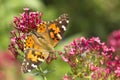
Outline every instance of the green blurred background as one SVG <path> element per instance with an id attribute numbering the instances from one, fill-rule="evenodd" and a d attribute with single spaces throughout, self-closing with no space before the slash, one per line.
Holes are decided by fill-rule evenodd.
<path id="1" fill-rule="evenodd" d="M 102 41 L 106 41 L 108 36 L 111 32 L 120 28 L 120 0 L 0 0 L 0 51 L 4 51 L 7 50 L 10 40 L 10 32 L 12 29 L 12 28 L 11 24 L 14 18 L 14 16 L 18 16 L 19 14 L 23 12 L 23 8 L 25 7 L 29 7 L 32 11 L 39 11 L 43 12 L 43 16 L 42 19 L 45 20 L 49 21 L 50 20 L 55 19 L 60 15 L 63 13 L 68 13 L 70 17 L 70 22 L 68 30 L 65 34 L 64 37 L 64 39 L 68 39 L 62 43 L 62 41 L 60 45 L 56 48 L 59 49 L 64 46 L 61 46 L 61 44 L 62 44 L 72 38 L 79 36 L 84 36 L 88 37 L 99 36 Z M 59 75 L 59 79 L 62 76 L 64 75 L 62 74 L 63 75 L 60 74 L 69 68 L 67 67 L 63 70 L 64 65 L 66 66 L 68 65 L 63 63 L 59 60 L 58 59 L 58 63 L 56 63 L 56 65 L 60 65 L 55 69 L 58 69 L 57 74 L 56 73 L 53 75 L 56 75 L 56 80 Z M 60 70 L 61 72 L 61 73 L 59 72 Z M 51 76 L 52 78 L 54 77 L 52 76 Z M 62 67 L 61 65 L 62 64 Z"/>

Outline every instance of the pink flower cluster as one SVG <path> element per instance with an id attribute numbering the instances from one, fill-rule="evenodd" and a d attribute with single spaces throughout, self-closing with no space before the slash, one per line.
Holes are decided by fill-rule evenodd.
<path id="1" fill-rule="evenodd" d="M 92 71 L 94 71 L 91 76 L 92 80 L 100 80 L 98 79 L 104 80 L 108 80 L 108 77 L 110 73 L 109 69 L 105 69 L 100 67 L 95 67 L 96 69 Z"/>
<path id="2" fill-rule="evenodd" d="M 117 52 L 118 50 L 119 54 L 120 54 L 119 50 L 120 52 L 120 30 L 115 30 L 117 31 L 112 32 L 108 38 L 108 45 L 114 47 Z"/>
<path id="3" fill-rule="evenodd" d="M 86 57 L 87 54 L 86 53 L 92 52 L 93 51 L 97 51 L 98 56 L 99 55 L 103 55 L 102 56 L 107 59 L 111 59 L 112 57 L 112 55 L 114 51 L 114 49 L 112 48 L 107 47 L 104 43 L 101 43 L 99 38 L 98 37 L 94 37 L 89 39 L 86 39 L 83 37 L 75 39 L 72 43 L 71 43 L 66 46 L 65 45 L 64 51 L 66 52 L 62 54 L 64 54 L 64 56 L 62 56 L 62 59 L 66 62 L 68 62 L 71 66 L 75 66 L 75 63 L 74 63 L 72 58 L 77 55 L 78 56 L 82 56 L 80 55 L 84 56 L 85 55 Z"/>
<path id="4" fill-rule="evenodd" d="M 114 49 L 114 48 L 106 46 L 105 43 L 100 42 L 100 39 L 98 37 L 94 37 L 89 39 L 87 39 L 83 37 L 75 39 L 72 43 L 71 41 L 71 43 L 64 47 L 64 52 L 61 52 L 60 54 L 63 60 L 68 63 L 71 67 L 72 71 L 72 73 L 69 73 L 71 74 L 66 76 L 72 76 L 74 80 L 75 79 L 77 78 L 80 79 L 87 79 L 88 76 L 90 76 L 89 78 L 93 80 L 106 79 L 106 80 L 112 76 L 112 74 L 116 75 L 113 77 L 116 79 L 119 77 L 120 73 L 120 66 L 119 68 L 120 63 L 120 59 L 118 58 L 114 59 L 114 58 L 113 54 L 115 50 Z M 68 79 L 63 79 L 66 80 L 70 80 Z M 112 77 L 111 79 L 113 79 Z"/>
<path id="5" fill-rule="evenodd" d="M 17 31 L 13 30 L 12 32 L 11 30 L 11 37 L 10 44 L 8 49 L 12 52 L 12 55 L 13 53 L 16 58 L 19 54 L 18 50 L 21 50 L 23 53 L 24 47 L 24 45 L 22 41 L 25 39 L 25 34 L 18 33 L 18 34 L 17 36 Z"/>
<path id="6" fill-rule="evenodd" d="M 24 48 L 23 42 L 25 38 L 26 34 L 27 33 L 28 33 L 36 29 L 38 24 L 40 24 L 42 20 L 41 21 L 42 13 L 40 12 L 41 13 L 37 12 L 31 12 L 30 13 L 29 8 L 24 8 L 24 11 L 19 17 L 15 17 L 13 22 L 14 24 L 13 25 L 15 26 L 13 26 L 15 29 L 11 31 L 11 39 L 9 47 L 9 49 L 14 55 L 16 58 L 18 56 L 20 52 L 19 51 L 23 52 Z"/>
<path id="7" fill-rule="evenodd" d="M 107 63 L 107 67 L 112 71 L 114 71 L 115 75 L 118 77 L 120 77 L 120 57 L 119 56 L 115 56 L 112 60 Z"/>
<path id="8" fill-rule="evenodd" d="M 117 77 L 120 77 L 120 30 L 115 30 L 117 31 L 114 31 L 109 35 L 108 40 L 108 45 L 113 47 L 115 50 L 114 56 L 116 56 L 112 59 L 114 60 L 109 61 L 107 64 L 108 67 L 113 70 Z"/>
<path id="9" fill-rule="evenodd" d="M 15 26 L 14 26 L 17 30 L 22 32 L 25 33 L 29 32 L 33 29 L 37 28 L 37 25 L 41 23 L 41 19 L 42 13 L 40 12 L 41 13 L 37 12 L 29 12 L 29 8 L 24 8 L 25 12 L 22 13 L 20 17 L 15 17 L 14 22 Z"/>

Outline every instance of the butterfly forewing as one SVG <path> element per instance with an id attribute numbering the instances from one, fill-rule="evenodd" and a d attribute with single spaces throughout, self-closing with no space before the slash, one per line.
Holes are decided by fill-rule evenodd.
<path id="1" fill-rule="evenodd" d="M 50 37 L 54 42 L 53 45 L 56 46 L 56 45 L 62 38 L 65 31 L 67 30 L 67 26 L 69 22 L 69 19 L 68 14 L 62 14 L 59 18 L 53 21 L 50 21 L 47 26 L 48 26 L 48 33 Z"/>

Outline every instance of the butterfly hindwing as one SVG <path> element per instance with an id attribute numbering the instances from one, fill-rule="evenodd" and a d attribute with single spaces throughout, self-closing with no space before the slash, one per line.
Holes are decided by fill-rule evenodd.
<path id="1" fill-rule="evenodd" d="M 28 50 L 30 49 L 26 50 L 26 51 L 25 55 L 26 53 L 25 58 L 22 65 L 22 70 L 24 73 L 29 72 L 33 69 L 37 68 L 43 61 L 44 63 L 44 61 L 48 56 L 49 53 L 45 51 L 41 51 L 37 50 L 39 51 L 35 50 L 30 50 L 32 49 Z"/>
<path id="2" fill-rule="evenodd" d="M 43 61 L 44 63 L 44 61 L 48 56 L 49 55 L 48 51 L 43 48 L 42 45 L 43 44 L 40 44 L 38 39 L 37 38 L 34 34 L 31 33 L 27 35 L 26 39 L 24 45 L 25 43 L 25 47 L 24 52 L 25 53 L 24 60 L 22 64 L 22 71 L 26 73 L 26 72 L 30 72 L 32 69 L 37 68 Z"/>

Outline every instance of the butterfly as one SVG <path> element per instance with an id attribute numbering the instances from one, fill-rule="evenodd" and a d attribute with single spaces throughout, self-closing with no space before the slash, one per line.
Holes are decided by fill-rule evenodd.
<path id="1" fill-rule="evenodd" d="M 31 72 L 33 69 L 38 68 L 39 65 L 47 59 L 50 53 L 50 52 L 54 51 L 54 48 L 62 38 L 64 33 L 67 29 L 67 26 L 69 22 L 69 19 L 68 14 L 63 14 L 60 16 L 55 20 L 47 22 L 45 21 L 41 22 L 38 26 L 37 24 L 37 29 L 32 31 L 33 32 L 28 33 L 24 42 L 24 60 L 23 60 L 21 68 L 24 73 Z"/>

